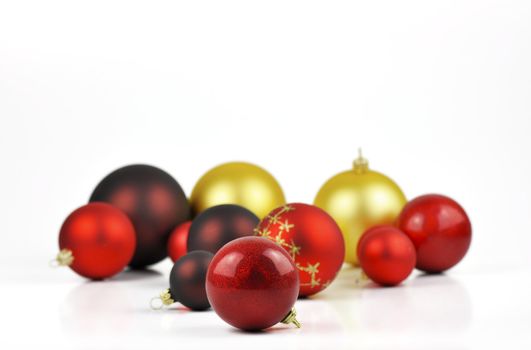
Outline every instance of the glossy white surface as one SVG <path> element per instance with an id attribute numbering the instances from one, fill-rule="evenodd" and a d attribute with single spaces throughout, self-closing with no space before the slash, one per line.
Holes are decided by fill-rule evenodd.
<path id="1" fill-rule="evenodd" d="M 67 269 L 47 269 L 45 262 L 41 268 L 20 267 L 15 270 L 2 268 L 2 298 L 0 302 L 3 318 L 1 343 L 9 348 L 22 346 L 61 349 L 109 349 L 182 348 L 209 347 L 223 349 L 238 348 L 270 349 L 281 348 L 308 349 L 367 349 L 473 349 L 509 347 L 525 349 L 530 347 L 531 303 L 524 302 L 531 293 L 531 285 L 526 277 L 531 271 L 523 269 L 500 270 L 488 272 L 452 273 L 438 276 L 414 275 L 401 286 L 393 288 L 380 288 L 369 282 L 355 284 L 359 271 L 345 267 L 336 281 L 324 292 L 310 299 L 299 300 L 296 305 L 299 321 L 304 325 L 300 330 L 286 325 L 279 325 L 261 333 L 244 333 L 226 324 L 211 311 L 191 312 L 177 304 L 166 310 L 154 311 L 149 308 L 149 300 L 167 286 L 167 273 L 170 267 L 169 263 L 160 264 L 157 269 L 143 272 L 125 272 L 106 282 L 89 282 L 75 276 Z"/>

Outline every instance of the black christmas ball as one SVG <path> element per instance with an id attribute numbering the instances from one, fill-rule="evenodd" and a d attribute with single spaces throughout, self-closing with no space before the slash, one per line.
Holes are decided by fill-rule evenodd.
<path id="1" fill-rule="evenodd" d="M 213 257 L 212 253 L 205 251 L 193 251 L 183 256 L 176 261 L 170 273 L 170 291 L 171 297 L 175 302 L 179 302 L 190 309 L 199 311 L 210 308 L 210 304 L 206 295 L 205 284 L 208 267 Z"/>
<path id="2" fill-rule="evenodd" d="M 135 229 L 137 241 L 135 253 L 129 265 L 133 268 L 141 268 L 159 262 L 167 256 L 167 242 L 169 235 L 174 227 L 190 218 L 190 210 L 188 201 L 181 187 L 174 178 L 161 169 L 147 165 L 129 165 L 116 170 L 105 177 L 94 190 L 90 198 L 90 202 L 106 202 L 111 204 L 125 212 L 131 220 Z"/>
<path id="3" fill-rule="evenodd" d="M 246 236 L 250 236 L 254 234 L 253 230 L 259 224 L 259 218 L 251 211 L 241 206 L 230 204 L 225 204 L 209 208 L 201 213 L 194 219 L 190 228 L 187 243 L 187 251 L 199 250 L 203 250 L 215 253 L 224 245 L 232 240 Z"/>

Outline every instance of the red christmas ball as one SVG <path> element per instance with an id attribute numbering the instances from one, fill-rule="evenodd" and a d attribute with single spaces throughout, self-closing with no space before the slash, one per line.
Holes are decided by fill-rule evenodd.
<path id="1" fill-rule="evenodd" d="M 299 276 L 296 266 L 286 251 L 267 239 L 256 237 L 244 237 L 229 242 L 217 252 L 211 262 L 207 272 L 206 289 L 208 299 L 215 312 L 225 321 L 235 327 L 245 330 L 262 330 L 281 322 L 287 323 L 292 322 L 298 325 L 291 310 L 298 296 L 299 282 Z"/>
<path id="2" fill-rule="evenodd" d="M 187 240 L 189 231 L 192 221 L 186 221 L 175 228 L 170 235 L 168 242 L 168 254 L 172 261 L 174 262 L 187 253 Z"/>
<path id="3" fill-rule="evenodd" d="M 416 258 L 415 247 L 408 237 L 398 229 L 389 225 L 382 225 L 373 227 L 364 232 L 358 243 L 357 250 L 358 260 L 362 269 L 371 280 L 382 285 L 389 286 L 398 285 L 410 275 L 415 266 Z"/>
<path id="4" fill-rule="evenodd" d="M 105 202 L 111 204 L 124 211 L 129 217 L 134 225 L 137 238 L 137 246 L 132 260 L 129 265 L 133 268 L 143 268 L 163 260 L 167 255 L 167 240 L 172 230 L 179 224 L 189 219 L 190 211 L 188 201 L 181 187 L 173 177 L 161 169 L 147 165 L 137 164 L 120 168 L 107 175 L 95 188 L 90 198 L 89 202 Z"/>
<path id="5" fill-rule="evenodd" d="M 465 211 L 457 202 L 450 198 L 442 195 L 431 194 L 417 197 L 406 204 L 398 218 L 398 227 L 409 236 L 417 249 L 417 268 L 429 273 L 438 273 L 446 270 L 454 266 L 464 257 L 470 246 L 472 233 L 471 223 Z"/>
<path id="6" fill-rule="evenodd" d="M 67 217 L 61 228 L 59 236 L 59 246 L 61 250 L 57 260 L 60 265 L 67 265 L 78 274 L 91 279 L 102 279 L 110 277 L 122 271 L 132 259 L 135 250 L 136 240 L 134 228 L 130 220 L 123 212 L 109 204 L 94 202 L 78 208 Z"/>
<path id="7" fill-rule="evenodd" d="M 344 261 L 345 249 L 344 239 L 338 226 L 331 216 L 321 209 L 315 206 L 301 203 L 291 203 L 275 209 L 263 219 L 255 231 L 257 235 L 268 238 L 286 250 L 294 261 L 299 271 L 300 283 L 299 296 L 308 296 L 319 292 L 324 289 L 334 280 Z"/>

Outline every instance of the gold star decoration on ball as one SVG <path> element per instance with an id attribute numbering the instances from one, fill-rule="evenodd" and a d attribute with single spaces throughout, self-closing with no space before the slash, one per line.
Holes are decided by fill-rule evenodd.
<path id="1" fill-rule="evenodd" d="M 267 238 L 273 241 L 278 245 L 285 248 L 295 262 L 296 267 L 300 270 L 308 274 L 310 278 L 310 282 L 305 283 L 301 283 L 301 286 L 308 286 L 312 288 L 321 286 L 321 280 L 319 277 L 318 279 L 320 262 L 308 263 L 307 266 L 303 266 L 295 259 L 301 252 L 301 247 L 296 245 L 292 239 L 288 243 L 284 237 L 284 233 L 289 233 L 291 229 L 295 228 L 295 224 L 289 222 L 288 219 L 282 217 L 283 214 L 295 210 L 293 206 L 286 204 L 277 212 L 266 217 L 267 223 L 266 227 L 262 229 L 258 228 L 255 228 L 255 234 L 259 236 Z M 270 229 L 276 224 L 277 234 L 273 235 Z M 325 288 L 332 281 L 325 281 L 324 286 Z"/>

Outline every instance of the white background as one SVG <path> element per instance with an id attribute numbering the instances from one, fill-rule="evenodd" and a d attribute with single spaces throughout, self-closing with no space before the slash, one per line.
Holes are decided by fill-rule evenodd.
<path id="1" fill-rule="evenodd" d="M 105 348 L 219 347 L 290 348 L 441 348 L 530 347 L 531 318 L 531 253 L 531 2 L 502 0 L 462 1 L 224 1 L 1 1 L 0 6 L 0 153 L 2 164 L 0 187 L 0 344 L 10 347 Z M 444 193 L 458 200 L 469 213 L 474 229 L 472 246 L 464 262 L 442 277 L 413 277 L 400 288 L 386 289 L 354 285 L 356 271 L 346 269 L 334 285 L 315 299 L 297 302 L 303 330 L 284 329 L 251 335 L 234 331 L 211 312 L 197 314 L 178 310 L 155 313 L 146 308 L 149 298 L 167 285 L 168 260 L 143 277 L 126 272 L 112 281 L 90 284 L 67 270 L 49 270 L 46 262 L 56 254 L 58 229 L 69 212 L 86 202 L 97 181 L 115 168 L 132 163 L 150 163 L 171 172 L 189 195 L 196 180 L 208 169 L 225 161 L 244 160 L 264 166 L 279 180 L 289 201 L 311 202 L 320 186 L 333 174 L 348 169 L 360 145 L 373 169 L 386 173 L 401 186 L 409 199 L 428 192 Z"/>

